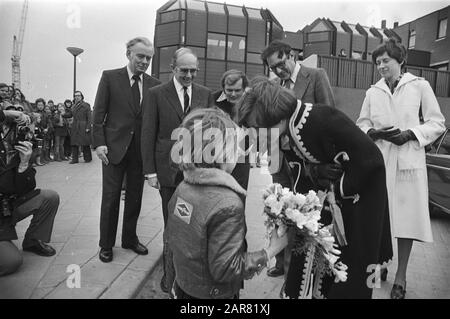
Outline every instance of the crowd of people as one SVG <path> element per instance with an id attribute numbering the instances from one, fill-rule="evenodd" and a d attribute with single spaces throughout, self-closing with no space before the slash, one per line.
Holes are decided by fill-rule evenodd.
<path id="1" fill-rule="evenodd" d="M 371 298 L 372 288 L 367 282 L 369 264 L 382 267 L 381 279 L 386 281 L 387 267 L 393 258 L 392 235 L 398 240 L 398 267 L 391 293 L 392 299 L 404 299 L 406 292 L 406 270 L 413 241 L 432 241 L 427 199 L 427 182 L 424 147 L 434 141 L 444 130 L 444 118 L 428 82 L 403 71 L 407 56 L 405 48 L 393 39 L 387 40 L 374 51 L 372 58 L 383 78 L 368 90 L 356 124 L 336 108 L 334 95 L 326 71 L 305 66 L 296 61 L 289 45 L 278 40 L 271 42 L 261 53 L 262 62 L 275 74 L 274 80 L 260 75 L 250 79 L 240 70 L 228 70 L 222 76 L 221 89 L 215 92 L 194 82 L 198 71 L 198 58 L 190 48 L 177 49 L 171 61 L 173 77 L 165 83 L 145 73 L 154 53 L 153 44 L 145 37 L 136 37 L 126 44 L 127 66 L 102 72 L 92 114 L 80 91 L 75 92 L 73 101 L 67 100 L 55 107 L 53 102 L 39 99 L 32 105 L 26 102 L 21 92 L 0 84 L 2 110 L 11 112 L 24 111 L 34 119 L 36 137 L 43 143 L 35 155 L 34 165 L 40 165 L 51 158 L 62 161 L 68 158 L 70 144 L 71 163 L 77 163 L 81 148 L 85 162 L 91 162 L 91 144 L 102 164 L 102 193 L 100 219 L 99 259 L 104 263 L 112 262 L 118 224 L 121 190 L 125 189 L 121 246 L 143 256 L 149 253 L 147 247 L 139 241 L 136 231 L 145 181 L 160 192 L 164 225 L 162 290 L 174 298 L 191 299 L 218 298 L 238 298 L 243 282 L 261 271 L 274 256 L 277 264 L 266 272 L 268 276 L 285 276 L 285 282 L 280 296 L 290 298 L 303 298 L 311 292 L 313 298 Z M 244 150 L 268 151 L 269 167 L 274 182 L 297 193 L 313 191 L 332 192 L 341 210 L 346 242 L 340 246 L 342 262 L 348 266 L 348 280 L 337 283 L 329 273 L 316 273 L 311 289 L 305 280 L 307 252 L 297 248 L 302 241 L 301 235 L 293 226 L 284 236 L 272 231 L 268 246 L 248 253 L 246 243 L 245 202 L 252 159 L 249 153 L 229 154 L 221 149 L 224 142 L 243 146 Z M 252 129 L 277 129 L 280 138 L 269 140 L 265 146 L 248 139 L 241 140 L 241 133 Z M 321 223 L 334 223 L 335 215 L 323 209 Z M 189 133 L 187 139 L 173 138 L 177 128 Z M 21 156 L 18 175 L 25 169 L 27 158 Z M 15 113 L 8 113 L 15 122 L 24 120 Z M 212 129 L 220 133 L 222 138 L 206 134 Z M 215 149 L 208 160 L 202 155 Z M 28 153 L 28 146 L 16 150 Z M 272 152 L 274 143 L 278 152 Z"/>
<path id="2" fill-rule="evenodd" d="M 30 131 L 28 138 L 34 141 L 33 152 L 30 163 L 34 166 L 42 166 L 54 161 L 57 162 L 67 161 L 71 164 L 79 163 L 79 150 L 83 151 L 84 162 L 89 163 L 92 159 L 91 146 L 91 117 L 92 111 L 90 105 L 84 101 L 83 95 L 81 91 L 74 92 L 73 100 L 67 99 L 62 103 L 56 103 L 52 100 L 45 101 L 43 98 L 38 98 L 33 102 L 29 102 L 21 91 L 21 90 L 5 83 L 0 83 L 0 104 L 2 110 L 14 110 L 23 112 L 30 117 L 31 123 L 27 126 Z"/>

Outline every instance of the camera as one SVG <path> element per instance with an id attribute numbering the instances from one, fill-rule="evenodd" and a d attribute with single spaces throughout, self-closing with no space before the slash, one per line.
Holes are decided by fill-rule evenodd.
<path id="1" fill-rule="evenodd" d="M 16 125 L 15 132 L 15 138 L 13 144 L 16 145 L 23 141 L 28 141 L 32 143 L 33 145 L 33 149 L 37 148 L 42 147 L 42 139 L 36 138 L 34 137 L 34 133 L 30 127 L 26 125 Z"/>

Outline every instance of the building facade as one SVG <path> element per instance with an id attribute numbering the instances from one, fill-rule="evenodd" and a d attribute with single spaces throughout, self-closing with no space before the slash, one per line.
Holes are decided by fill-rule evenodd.
<path id="1" fill-rule="evenodd" d="M 195 81 L 214 90 L 220 88 L 220 80 L 223 73 L 230 69 L 237 69 L 246 73 L 250 78 L 258 74 L 265 74 L 266 70 L 260 58 L 260 54 L 269 41 L 283 38 L 283 28 L 268 9 L 256 9 L 213 2 L 194 0 L 171 0 L 161 7 L 157 12 L 154 41 L 155 53 L 152 64 L 152 73 L 163 82 L 170 79 L 172 71 L 170 64 L 174 52 L 181 47 L 187 47 L 191 49 L 197 54 L 199 62 L 199 70 Z"/>
<path id="2" fill-rule="evenodd" d="M 404 45 L 411 49 L 428 52 L 428 57 L 429 61 L 428 66 L 429 67 L 443 71 L 449 71 L 450 67 L 449 63 L 450 59 L 450 34 L 447 26 L 450 13 L 450 5 L 444 8 L 402 25 L 394 27 L 394 32 L 400 36 Z"/>

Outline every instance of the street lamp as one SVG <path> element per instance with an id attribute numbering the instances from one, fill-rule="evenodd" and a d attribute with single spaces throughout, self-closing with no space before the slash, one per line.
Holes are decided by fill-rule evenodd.
<path id="1" fill-rule="evenodd" d="M 76 89 L 76 57 L 81 54 L 84 50 L 80 48 L 74 47 L 66 47 L 67 51 L 71 53 L 73 55 L 74 59 L 74 74 L 73 89 L 73 93 L 75 93 Z"/>

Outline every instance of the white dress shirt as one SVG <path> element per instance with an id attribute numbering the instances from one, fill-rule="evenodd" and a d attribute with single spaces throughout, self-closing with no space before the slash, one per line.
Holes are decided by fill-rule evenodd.
<path id="1" fill-rule="evenodd" d="M 184 90 L 182 85 L 177 81 L 175 77 L 173 77 L 173 80 L 178 97 L 179 101 L 184 112 Z M 187 91 L 189 98 L 189 106 L 191 106 L 192 98 L 192 85 L 191 85 L 187 87 Z"/>
<path id="2" fill-rule="evenodd" d="M 140 103 L 142 102 L 143 94 L 143 74 L 140 74 L 139 76 L 140 80 L 138 84 L 140 95 Z M 134 74 L 131 71 L 129 67 L 129 65 L 127 65 L 127 70 L 130 83 L 130 87 L 132 87 L 134 83 L 135 80 L 132 78 Z"/>

